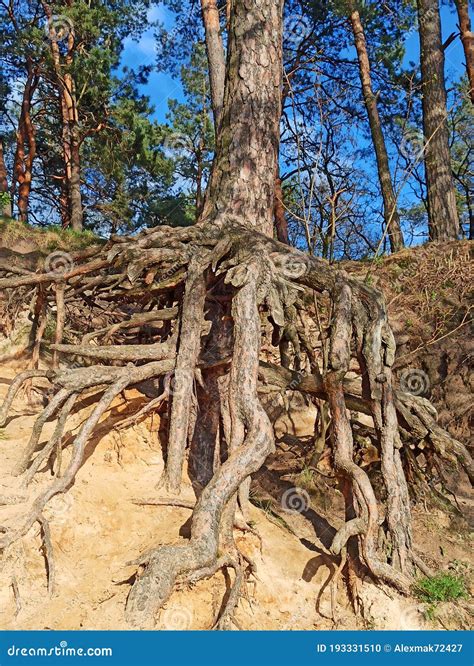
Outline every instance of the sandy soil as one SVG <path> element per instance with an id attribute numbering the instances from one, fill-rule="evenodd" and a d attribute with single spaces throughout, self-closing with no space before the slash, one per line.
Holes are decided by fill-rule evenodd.
<path id="1" fill-rule="evenodd" d="M 152 547 L 186 538 L 190 513 L 187 509 L 138 505 L 137 500 L 157 497 L 155 486 L 164 465 L 158 433 L 159 418 L 155 416 L 122 433 L 113 428 L 127 410 L 122 399 L 106 414 L 94 439 L 89 443 L 84 464 L 69 492 L 52 500 L 44 513 L 51 526 L 55 566 L 55 593 L 48 597 L 47 576 L 39 525 L 4 553 L 0 565 L 0 629 L 130 629 L 124 618 L 124 605 L 135 566 L 127 564 Z M 363 617 L 354 615 L 341 580 L 334 610 L 331 604 L 331 580 L 337 564 L 327 553 L 325 533 L 334 529 L 334 515 L 339 511 L 340 499 L 332 487 L 326 493 L 308 491 L 309 504 L 302 514 L 281 512 L 281 493 L 292 488 L 290 449 L 287 445 L 287 468 L 281 461 L 285 456 L 274 457 L 256 480 L 254 493 L 267 494 L 276 511 L 253 507 L 251 519 L 261 537 L 262 548 L 256 536 L 235 531 L 239 547 L 256 561 L 258 580 L 250 578 L 236 616 L 241 629 L 419 629 L 429 627 L 417 600 L 404 598 L 367 580 L 362 583 Z M 26 443 L 40 405 L 32 409 L 23 398 L 16 401 L 14 410 L 0 436 L 0 497 L 24 496 L 21 503 L 0 506 L 0 526 L 12 525 L 45 485 L 51 482 L 51 472 L 44 469 L 26 491 L 10 473 Z M 230 581 L 222 572 L 190 589 L 177 590 L 156 619 L 156 629 L 210 629 L 218 612 Z M 437 567 L 469 566 L 469 541 L 443 514 L 415 513 L 418 552 Z M 280 433 L 303 436 L 312 432 L 314 413 L 296 410 L 290 419 L 280 421 Z M 468 621 L 464 610 L 446 603 L 435 626 L 466 628 Z M 6 365 L 0 368 L 0 400 L 4 396 L 17 370 Z M 67 430 L 73 434 L 92 408 L 86 404 L 69 419 Z M 54 422 L 47 423 L 41 441 L 46 443 L 54 428 Z M 186 481 L 183 497 L 193 499 L 192 487 Z M 135 410 L 143 397 L 131 393 Z M 70 447 L 63 452 L 66 463 Z"/>

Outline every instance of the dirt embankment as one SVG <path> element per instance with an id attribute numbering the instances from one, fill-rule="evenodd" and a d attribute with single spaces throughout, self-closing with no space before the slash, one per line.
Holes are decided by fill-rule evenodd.
<path id="1" fill-rule="evenodd" d="M 438 410 L 440 424 L 459 439 L 469 442 L 472 431 L 474 379 L 473 370 L 474 337 L 473 333 L 474 313 L 474 243 L 470 241 L 436 243 L 402 251 L 384 259 L 370 264 L 351 262 L 344 266 L 347 270 L 383 290 L 387 303 L 390 322 L 397 341 L 397 358 L 395 366 L 399 380 L 412 390 L 430 399 Z"/>
<path id="2" fill-rule="evenodd" d="M 49 520 L 54 551 L 54 592 L 49 598 L 47 590 L 47 570 L 39 526 L 6 552 L 0 564 L 0 629 L 127 629 L 123 611 L 131 577 L 137 566 L 127 564 L 157 544 L 179 541 L 188 535 L 190 510 L 145 504 L 157 495 L 156 484 L 164 465 L 158 415 L 122 432 L 113 427 L 147 399 L 133 390 L 115 402 L 88 445 L 85 461 L 70 492 L 52 500 L 44 515 Z M 312 445 L 315 411 L 296 398 L 277 424 L 278 450 L 254 480 L 251 522 L 258 535 L 236 531 L 238 546 L 256 562 L 258 578 L 250 577 L 236 616 L 241 629 L 373 629 L 468 628 L 469 616 L 464 607 L 447 603 L 437 608 L 435 620 L 426 620 L 423 605 L 413 598 L 405 598 L 366 579 L 358 585 L 362 612 L 355 616 L 342 578 L 334 591 L 331 581 L 338 564 L 327 549 L 342 514 L 342 495 L 330 480 L 316 477 L 303 466 Z M 406 370 L 422 370 L 421 379 L 428 382 L 425 394 L 434 400 L 443 423 L 458 437 L 467 443 L 472 381 L 467 360 L 473 352 L 469 325 L 469 243 L 405 251 L 371 267 L 371 280 L 386 292 L 390 315 L 399 342 L 398 377 Z M 11 473 L 25 446 L 41 404 L 31 406 L 20 398 L 0 435 L 0 525 L 10 526 L 52 478 L 50 469 L 44 469 L 26 490 Z M 452 514 L 427 504 L 414 508 L 416 549 L 433 568 L 458 571 L 470 580 L 470 545 L 466 522 Z M 207 629 L 212 626 L 230 582 L 221 572 L 208 581 L 175 592 L 157 619 L 157 629 Z M 22 359 L 0 363 L 0 401 L 22 363 Z M 90 412 L 91 404 L 84 400 L 68 422 L 67 433 L 72 436 Z M 369 266 L 349 264 L 346 269 L 365 276 Z M 47 423 L 40 441 L 47 442 L 56 423 Z M 192 487 L 186 481 L 183 498 L 193 499 Z M 66 465 L 70 446 L 63 451 Z M 4 503 L 13 496 L 16 503 Z"/>

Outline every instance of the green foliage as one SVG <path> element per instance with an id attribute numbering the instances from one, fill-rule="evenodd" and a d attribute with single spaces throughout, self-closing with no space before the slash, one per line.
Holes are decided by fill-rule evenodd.
<path id="1" fill-rule="evenodd" d="M 207 72 L 207 58 L 203 44 L 194 45 L 189 63 L 180 70 L 185 102 L 181 103 L 175 100 L 170 100 L 168 118 L 170 125 L 162 128 L 165 134 L 165 143 L 168 154 L 173 163 L 174 172 L 180 181 L 181 196 L 188 196 L 190 200 L 194 200 L 195 208 L 199 208 L 206 183 L 210 173 L 214 148 L 214 126 L 212 120 L 209 84 Z"/>
<path id="2" fill-rule="evenodd" d="M 467 593 L 464 581 L 461 576 L 448 573 L 440 573 L 435 576 L 430 578 L 429 577 L 421 579 L 417 582 L 414 590 L 419 599 L 424 602 L 432 605 L 440 602 L 453 601 L 467 598 Z"/>
<path id="3" fill-rule="evenodd" d="M 193 224 L 199 213 L 212 162 L 215 141 L 201 13 L 193 0 L 161 0 L 161 9 L 174 19 L 164 23 L 149 21 L 153 0 L 59 0 L 51 4 L 59 43 L 61 76 L 70 75 L 74 84 L 85 226 L 102 236 L 139 230 L 145 226 Z M 394 0 L 389 3 L 358 0 L 285 0 L 284 63 L 291 91 L 287 92 L 282 118 L 281 175 L 291 243 L 328 259 L 353 258 L 374 253 L 380 239 L 381 199 L 374 177 L 376 166 L 364 106 L 351 27 L 348 19 L 354 7 L 358 9 L 365 33 L 374 91 L 386 133 L 391 165 L 399 152 L 393 180 L 399 180 L 421 127 L 421 87 L 415 64 L 405 64 L 407 36 L 416 29 L 416 3 L 412 0 Z M 0 17 L 0 128 L 11 185 L 20 102 L 28 66 L 39 76 L 33 100 L 36 146 L 30 207 L 35 221 L 44 225 L 67 219 L 67 188 L 63 188 L 65 167 L 58 87 L 43 1 L 39 0 L 15 0 Z M 460 215 L 466 230 L 472 213 L 472 109 L 464 83 L 449 90 L 453 167 Z M 398 206 L 405 224 L 421 236 L 426 232 L 427 213 L 422 157 L 407 185 L 402 190 Z M 156 121 L 153 100 L 141 93 L 154 68 L 180 80 L 183 96 L 170 102 L 166 125 Z M 152 27 L 158 48 L 156 61 L 145 66 L 123 67 L 124 44 L 137 40 Z M 332 198 L 340 191 L 334 209 L 337 228 L 332 234 Z M 225 11 L 221 11 L 221 24 L 225 40 Z M 73 33 L 71 57 L 65 56 L 71 45 L 67 34 Z"/>

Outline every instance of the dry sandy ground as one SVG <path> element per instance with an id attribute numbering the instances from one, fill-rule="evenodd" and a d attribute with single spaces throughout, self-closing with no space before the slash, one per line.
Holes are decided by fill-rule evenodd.
<path id="1" fill-rule="evenodd" d="M 86 459 L 72 487 L 67 494 L 53 499 L 44 512 L 50 523 L 55 556 L 56 582 L 54 595 L 48 597 L 46 569 L 38 524 L 19 542 L 5 552 L 0 563 L 0 629 L 130 629 L 124 618 L 124 606 L 129 587 L 128 580 L 136 569 L 128 563 L 153 546 L 179 541 L 187 534 L 190 511 L 182 508 L 139 506 L 135 500 L 156 497 L 155 486 L 164 466 L 157 430 L 158 419 L 150 419 L 119 434 L 112 426 L 123 417 L 124 403 L 118 402 L 101 423 L 99 433 L 88 445 Z M 258 581 L 251 577 L 237 611 L 238 624 L 243 629 L 427 629 L 422 607 L 416 600 L 403 598 L 390 590 L 381 590 L 369 581 L 363 582 L 364 617 L 354 617 L 341 580 L 333 620 L 330 582 L 335 565 L 310 522 L 303 515 L 285 515 L 295 534 L 269 518 L 266 511 L 253 507 L 251 519 L 262 540 L 262 549 L 255 535 L 236 532 L 239 548 L 253 557 L 258 567 Z M 0 506 L 0 525 L 10 526 L 52 478 L 50 472 L 42 471 L 26 492 L 10 472 L 26 444 L 39 407 L 32 408 L 22 399 L 17 402 L 4 430 L 0 432 L 0 497 L 27 494 L 23 504 Z M 218 612 L 230 581 L 220 572 L 210 580 L 176 592 L 156 619 L 156 629 L 210 629 Z M 455 531 L 441 514 L 424 514 L 417 517 L 416 537 L 419 551 L 445 567 L 451 562 L 469 562 L 469 544 L 463 535 Z M 461 610 L 447 605 L 440 614 L 442 625 L 466 629 L 467 619 Z M 0 370 L 0 400 L 4 396 L 16 371 L 4 365 Z M 67 431 L 74 433 L 91 408 L 87 405 L 69 419 Z M 300 431 L 312 429 L 306 415 L 294 414 L 292 419 Z M 54 428 L 54 421 L 45 427 L 41 441 L 46 442 Z M 187 483 L 182 497 L 193 498 L 191 486 Z M 319 506 L 312 506 L 313 513 L 323 519 Z M 14 580 L 19 594 L 14 596 Z"/>

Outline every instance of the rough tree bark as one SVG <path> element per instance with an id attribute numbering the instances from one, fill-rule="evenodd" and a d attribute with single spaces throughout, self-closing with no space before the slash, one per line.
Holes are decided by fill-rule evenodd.
<path id="1" fill-rule="evenodd" d="M 417 0 L 421 56 L 423 123 L 425 146 L 424 156 L 427 186 L 429 233 L 430 240 L 456 240 L 459 234 L 459 219 L 456 204 L 455 190 L 452 175 L 447 117 L 445 78 L 444 73 L 444 53 L 442 44 L 441 27 L 438 0 Z"/>
<path id="2" fill-rule="evenodd" d="M 61 64 L 61 53 L 58 42 L 58 37 L 54 24 L 52 7 L 43 0 L 42 4 L 48 21 L 50 46 L 54 67 L 59 98 L 62 123 L 62 136 L 64 167 L 64 177 L 65 191 L 67 198 L 67 207 L 63 214 L 63 226 L 69 226 L 76 231 L 81 231 L 83 227 L 83 211 L 81 189 L 81 176 L 80 143 L 77 108 L 75 90 L 75 83 L 71 74 L 67 71 L 63 72 L 63 68 Z M 71 28 L 66 36 L 67 44 L 65 59 L 66 69 L 72 64 L 74 48 L 74 32 Z"/>
<path id="3" fill-rule="evenodd" d="M 219 12 L 216 0 L 201 0 L 201 4 L 206 40 L 206 48 L 208 61 L 210 86 L 215 128 L 217 134 L 220 124 L 224 99 L 225 74 L 226 74 L 225 54 L 220 25 Z"/>
<path id="4" fill-rule="evenodd" d="M 4 156 L 3 147 L 3 142 L 0 138 L 0 194 L 9 194 L 8 180 L 7 173 Z M 11 217 L 12 213 L 11 202 L 0 205 L 0 215 L 2 216 Z"/>
<path id="5" fill-rule="evenodd" d="M 275 178 L 275 191 L 274 210 L 275 228 L 276 238 L 281 242 L 289 245 L 288 226 L 285 211 L 283 190 L 278 165 L 277 166 L 277 174 Z"/>
<path id="6" fill-rule="evenodd" d="M 201 0 L 201 4 L 206 37 L 206 45 L 211 92 L 212 105 L 216 131 L 217 134 L 221 120 L 224 96 L 226 69 L 226 56 L 222 38 L 218 9 L 216 0 Z M 274 211 L 275 233 L 278 240 L 288 244 L 288 230 L 283 201 L 283 195 L 278 164 L 275 179 L 275 198 Z M 231 4 L 227 3 L 226 12 L 228 26 L 229 24 L 230 10 Z"/>
<path id="7" fill-rule="evenodd" d="M 247 226 L 271 236 L 273 232 L 274 175 L 276 171 L 279 142 L 279 125 L 281 110 L 281 45 L 278 39 L 281 35 L 281 1 L 272 3 L 267 0 L 247 11 L 239 1 L 234 4 L 229 34 L 227 74 L 222 121 L 216 144 L 216 155 L 212 170 L 202 217 L 206 221 L 212 219 L 224 223 L 225 215 L 229 214 L 234 222 L 245 222 Z M 270 28 L 266 30 L 264 24 L 270 21 Z M 275 26 L 275 36 L 271 34 L 271 28 Z"/>
<path id="8" fill-rule="evenodd" d="M 474 105 L 474 34 L 471 27 L 471 22 L 469 14 L 468 0 L 455 0 L 458 15 L 460 34 L 464 50 L 466 64 L 466 68 L 469 84 L 469 94 L 472 102 Z"/>
<path id="9" fill-rule="evenodd" d="M 376 157 L 378 173 L 384 208 L 384 219 L 392 252 L 396 252 L 405 246 L 401 227 L 396 198 L 391 178 L 388 155 L 377 105 L 377 97 L 372 88 L 370 64 L 364 31 L 359 12 L 353 8 L 350 18 L 359 65 L 359 71 L 365 105 L 367 111 L 373 144 Z"/>

